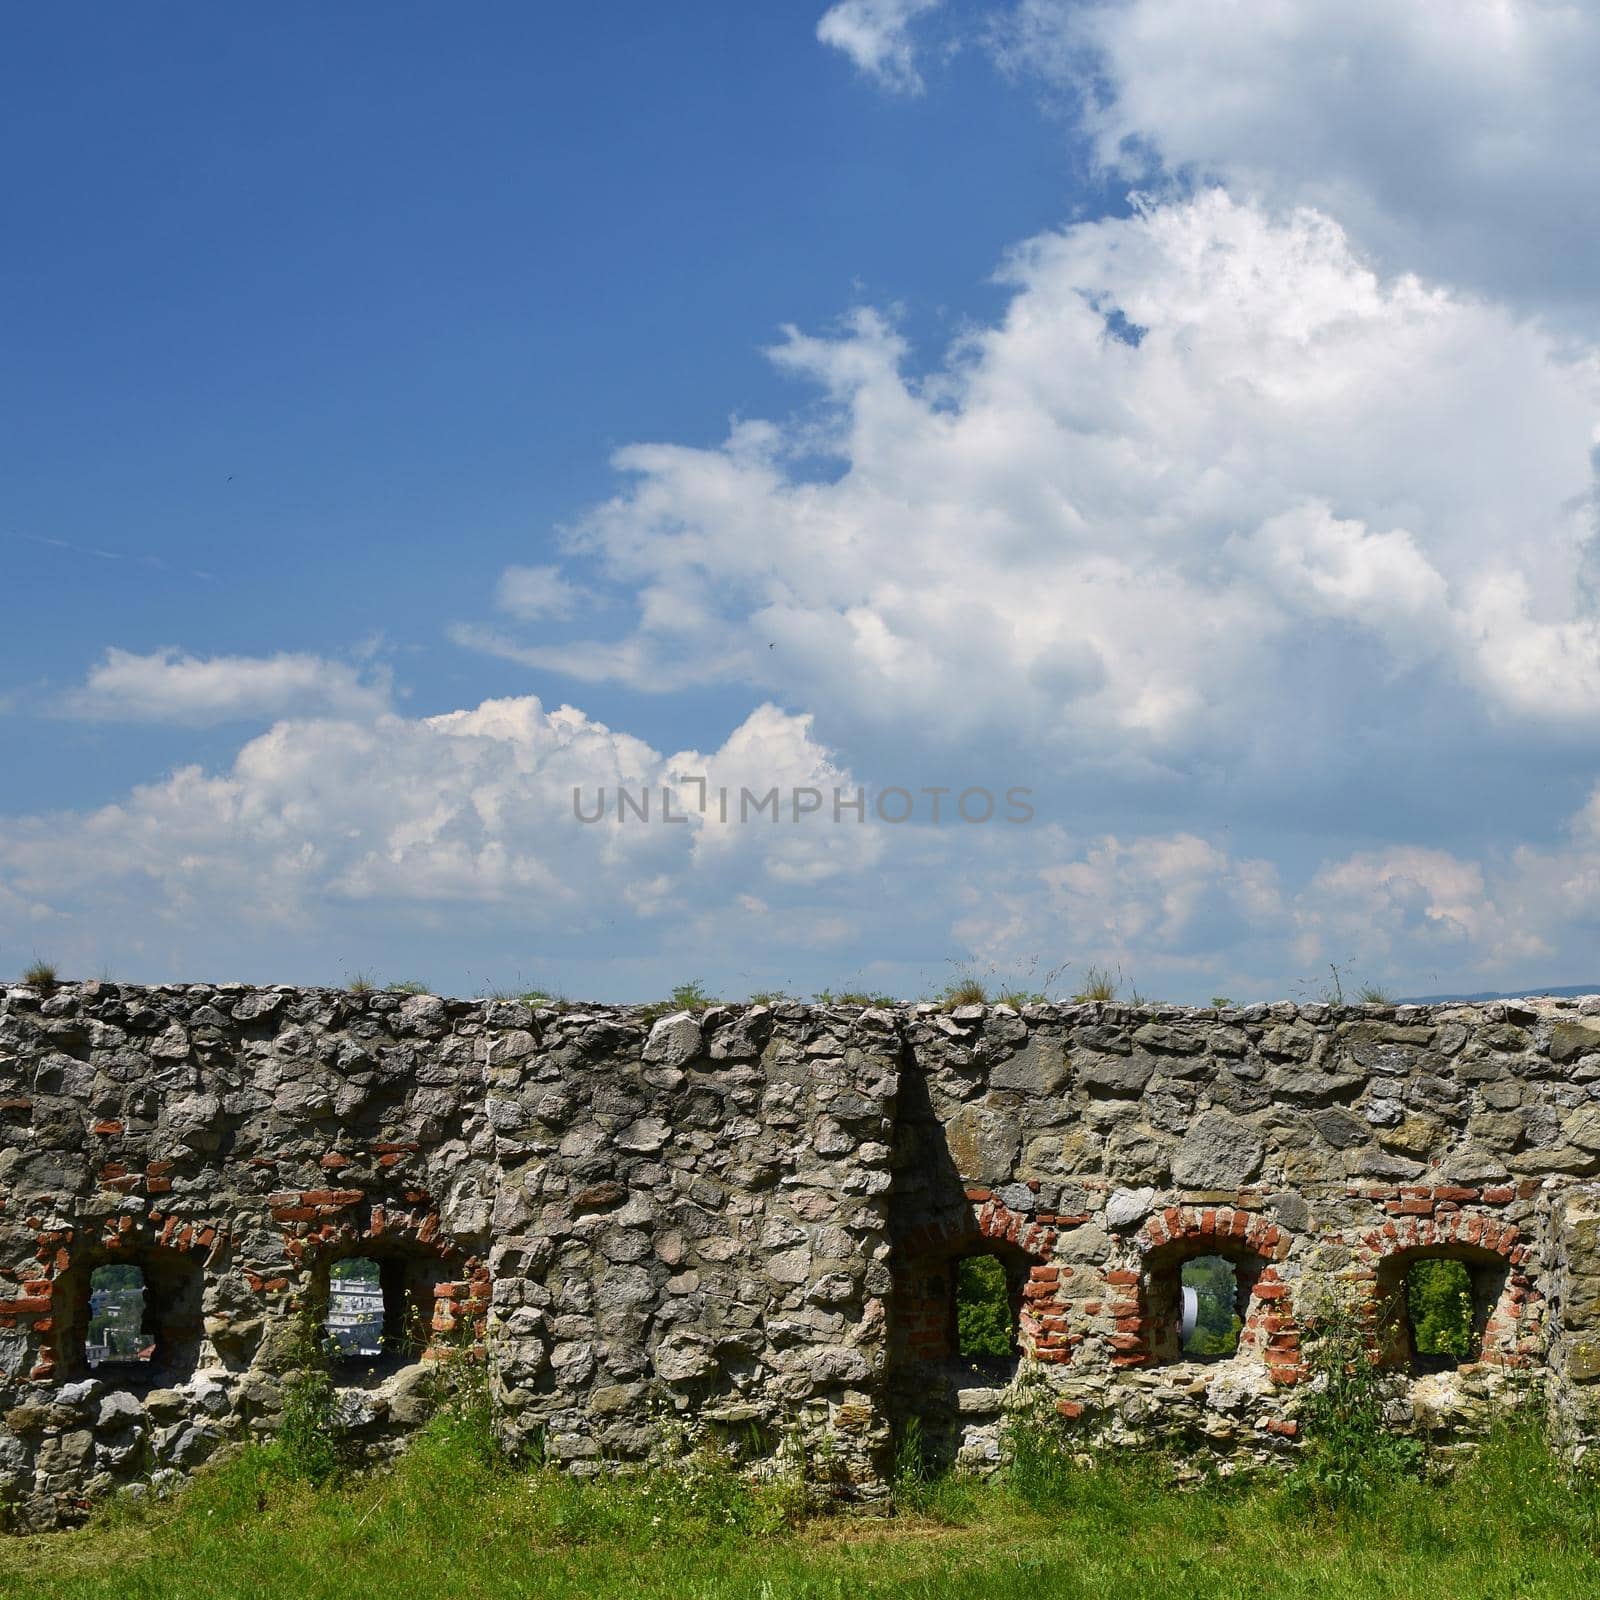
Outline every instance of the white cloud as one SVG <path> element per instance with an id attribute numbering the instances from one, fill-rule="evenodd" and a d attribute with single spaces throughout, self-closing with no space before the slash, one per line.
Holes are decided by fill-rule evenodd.
<path id="1" fill-rule="evenodd" d="M 1600 713 L 1600 634 L 1585 581 L 1594 525 L 1593 429 L 1600 410 L 1600 364 L 1566 358 L 1549 337 L 1504 309 L 1420 281 L 1376 274 L 1328 217 L 1303 209 L 1280 219 L 1213 189 L 1186 201 L 1040 236 L 1012 254 L 1005 270 L 1015 294 L 998 324 L 972 332 L 928 380 L 907 378 L 905 344 L 881 317 L 863 310 L 830 339 L 790 331 L 773 357 L 827 394 L 824 422 L 741 423 L 721 449 L 632 445 L 615 458 L 629 485 L 579 524 L 571 548 L 636 597 L 638 623 L 624 638 L 527 645 L 502 635 L 458 634 L 539 667 L 651 689 L 737 680 L 814 710 L 830 733 L 891 727 L 946 745 L 983 735 L 1125 763 L 1248 746 L 1263 720 L 1295 717 L 1307 682 L 1411 673 L 1484 716 L 1591 725 Z M 1404 720 L 1415 698 L 1398 697 L 1377 716 Z"/>
<path id="2" fill-rule="evenodd" d="M 1223 901 L 1229 903 L 1228 919 L 1236 924 L 1241 916 L 1253 926 L 1270 927 L 1282 919 L 1281 899 L 1270 863 L 1235 860 L 1212 842 L 1188 833 L 1126 837 L 1109 835 L 1079 843 L 1052 832 L 1042 850 L 1031 840 L 1029 872 L 1002 894 L 981 896 L 959 924 L 974 949 L 1009 949 L 1013 960 L 1040 949 L 1052 930 L 1070 930 L 1071 948 L 1082 965 L 1120 966 L 1141 977 L 1157 962 L 1167 965 L 1180 960 L 1192 944 L 1200 919 L 1212 923 Z"/>
<path id="3" fill-rule="evenodd" d="M 188 767 L 96 811 L 0 819 L 0 890 L 57 917 L 192 925 L 197 939 L 222 920 L 293 925 L 326 917 L 338 904 L 479 906 L 512 917 L 534 904 L 542 917 L 580 926 L 600 910 L 628 904 L 651 916 L 687 906 L 687 880 L 718 883 L 728 898 L 769 878 L 775 884 L 816 882 L 875 857 L 875 834 L 786 813 L 782 824 L 727 822 L 695 806 L 698 789 L 673 782 L 678 772 L 702 775 L 713 798 L 719 788 L 850 787 L 850 775 L 809 737 L 809 719 L 758 707 L 716 752 L 664 755 L 565 706 L 550 712 L 530 696 L 429 718 L 287 719 L 245 744 L 224 773 Z M 637 799 L 648 790 L 652 822 L 616 821 L 619 787 Z M 575 814 L 574 789 L 587 816 L 604 788 L 609 821 L 585 824 Z M 678 824 L 661 821 L 661 786 L 673 787 Z"/>
<path id="4" fill-rule="evenodd" d="M 1515 842 L 1474 857 L 1435 847 L 1395 844 L 1334 857 L 1290 878 L 1270 859 L 1235 856 L 1215 841 L 1186 833 L 1109 835 L 1077 842 L 1051 832 L 1031 839 L 1005 869 L 972 881 L 954 929 L 970 948 L 988 953 L 1005 971 L 1019 970 L 1032 954 L 1071 954 L 1068 987 L 1092 964 L 1120 973 L 1147 995 L 1265 997 L 1323 994 L 1336 968 L 1349 996 L 1364 982 L 1377 982 L 1394 993 L 1600 981 L 1589 957 L 1600 916 L 1600 790 L 1598 786 L 1558 847 L 1546 850 Z"/>
<path id="5" fill-rule="evenodd" d="M 1480 864 L 1459 859 L 1444 850 L 1419 847 L 1397 847 L 1358 854 L 1325 867 L 1312 879 L 1299 917 L 1304 930 L 1320 930 L 1319 946 L 1359 940 L 1368 952 L 1390 953 L 1402 936 L 1471 949 L 1474 940 L 1482 938 L 1497 915 Z"/>
<path id="6" fill-rule="evenodd" d="M 497 586 L 497 602 L 499 609 L 522 621 L 569 617 L 590 597 L 585 590 L 567 580 L 555 565 L 520 566 L 514 564 L 502 573 Z"/>
<path id="7" fill-rule="evenodd" d="M 894 92 L 920 93 L 924 85 L 916 67 L 911 25 L 917 17 L 936 8 L 941 0 L 839 0 L 821 18 L 816 29 L 818 40 L 844 52 L 859 70 Z"/>
<path id="8" fill-rule="evenodd" d="M 1309 203 L 1331 213 L 1387 262 L 1573 318 L 1592 333 L 1600 331 L 1600 302 L 1590 264 L 1600 250 L 1600 140 L 1600 8 L 1571 0 L 1273 0 L 1245 7 L 1235 0 L 1023 0 L 990 24 L 990 36 L 1003 61 L 1075 91 L 1083 123 L 1103 163 L 1143 178 L 1155 158 L 1169 170 L 1186 169 L 1278 204 Z"/>
<path id="9" fill-rule="evenodd" d="M 338 961 L 400 977 L 421 970 L 460 986 L 467 962 L 526 950 L 542 979 L 581 969 L 586 993 L 636 998 L 653 991 L 626 973 L 702 974 L 725 993 L 766 986 L 798 965 L 813 988 L 873 967 L 872 984 L 912 994 L 936 985 L 961 956 L 1013 979 L 1067 962 L 1067 988 L 1093 963 L 1119 970 L 1147 996 L 1276 995 L 1319 982 L 1327 962 L 1404 989 L 1585 977 L 1557 963 L 1563 948 L 1589 948 L 1600 916 L 1600 786 L 1554 848 L 1516 842 L 1478 856 L 1400 843 L 1360 850 L 1297 870 L 1188 829 L 1077 835 L 1057 825 L 927 825 L 894 826 L 832 814 L 832 791 L 853 795 L 858 777 L 813 735 L 811 719 L 762 705 L 713 750 L 664 754 L 575 710 L 521 696 L 429 718 L 287 719 L 246 743 L 222 771 L 189 766 L 95 810 L 0 818 L 0 961 L 41 949 L 73 971 L 109 965 L 122 976 L 339 977 Z M 780 815 L 739 812 L 744 789 L 780 792 Z M 619 786 L 637 802 L 649 790 L 650 823 L 616 820 Z M 604 785 L 606 821 L 579 822 L 572 793 L 589 816 Z M 795 790 L 823 797 L 819 810 L 794 818 Z M 663 821 L 661 789 L 671 789 L 675 822 Z"/>
<path id="10" fill-rule="evenodd" d="M 293 715 L 376 716 L 390 708 L 391 688 L 386 668 L 362 670 L 348 663 L 308 654 L 281 653 L 268 657 L 219 656 L 200 658 L 169 648 L 142 655 L 112 647 L 89 673 L 84 685 L 64 697 L 60 708 L 68 715 L 89 719 L 161 722 L 192 726 Z"/>

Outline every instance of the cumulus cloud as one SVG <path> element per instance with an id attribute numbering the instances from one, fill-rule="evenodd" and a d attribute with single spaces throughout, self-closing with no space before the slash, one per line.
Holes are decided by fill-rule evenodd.
<path id="1" fill-rule="evenodd" d="M 1600 249 L 1600 140 L 1600 9 L 1566 0 L 1279 0 L 1242 9 L 1235 0 L 1024 0 L 990 20 L 989 39 L 1005 63 L 1069 90 L 1102 163 L 1141 180 L 1162 169 L 1224 180 L 1237 193 L 1326 209 L 1388 263 L 1546 310 L 1600 333 L 1600 301 L 1589 264 Z"/>
<path id="2" fill-rule="evenodd" d="M 1600 787 L 1552 848 L 1516 841 L 1477 856 L 1403 843 L 1331 856 L 1300 870 L 1191 829 L 1080 834 L 1058 824 L 966 826 L 947 805 L 942 824 L 885 825 L 868 797 L 864 817 L 830 802 L 856 795 L 860 777 L 815 735 L 812 718 L 761 705 L 713 749 L 663 753 L 574 709 L 524 695 L 428 718 L 286 719 L 246 743 L 223 769 L 188 766 L 97 809 L 0 818 L 0 957 L 44 948 L 72 969 L 150 967 L 186 975 L 327 978 L 381 961 L 391 977 L 446 963 L 450 980 L 512 943 L 539 962 L 539 977 L 583 971 L 585 992 L 634 999 L 651 990 L 626 974 L 646 970 L 678 982 L 691 968 L 730 992 L 785 981 L 805 989 L 871 970 L 870 984 L 913 994 L 936 986 L 961 956 L 1023 982 L 1065 962 L 1067 990 L 1092 963 L 1119 970 L 1147 996 L 1277 995 L 1318 983 L 1328 961 L 1407 989 L 1582 976 L 1550 965 L 1600 924 Z"/>
<path id="3" fill-rule="evenodd" d="M 138 944 L 141 929 L 163 927 L 195 955 L 223 928 L 321 927 L 343 907 L 474 910 L 502 931 L 535 913 L 545 926 L 573 936 L 606 917 L 667 917 L 770 884 L 805 887 L 872 863 L 880 837 L 868 827 L 833 826 L 829 813 L 793 815 L 792 792 L 852 787 L 851 775 L 809 736 L 809 719 L 760 706 L 716 750 L 663 754 L 566 706 L 547 711 L 537 698 L 523 696 L 429 718 L 288 718 L 244 744 L 226 771 L 187 767 L 97 810 L 0 819 L 0 910 L 103 934 L 108 944 Z M 741 787 L 784 796 L 783 823 L 740 819 Z M 650 809 L 650 821 L 619 815 L 619 790 Z M 725 819 L 715 797 L 726 788 L 736 797 Z"/>
<path id="4" fill-rule="evenodd" d="M 1197 972 L 1222 973 L 1259 956 L 1252 944 L 1280 932 L 1290 917 L 1275 867 L 1268 861 L 1235 858 L 1217 843 L 1190 833 L 1104 835 L 1079 841 L 1053 828 L 1029 846 L 1001 881 L 989 880 L 963 911 L 957 926 L 969 948 L 1001 953 L 1003 961 L 1018 969 L 1033 954 L 1068 941 L 1076 975 L 1091 965 L 1123 972 L 1149 994 L 1152 981 L 1190 992 Z"/>
<path id="5" fill-rule="evenodd" d="M 817 27 L 817 39 L 845 53 L 860 71 L 894 92 L 920 93 L 924 85 L 915 64 L 915 50 L 910 27 L 917 17 L 936 8 L 941 0 L 839 0 L 821 18 Z"/>
<path id="6" fill-rule="evenodd" d="M 90 671 L 84 684 L 64 697 L 60 708 L 68 715 L 89 719 L 158 722 L 197 726 L 291 715 L 321 714 L 368 718 L 385 712 L 391 704 L 391 685 L 386 669 L 361 667 L 311 654 L 281 653 L 268 657 L 220 656 L 200 658 L 169 647 L 143 655 L 112 647 Z"/>
<path id="7" fill-rule="evenodd" d="M 523 644 L 500 633 L 477 641 L 539 667 L 646 688 L 736 680 L 814 710 L 831 733 L 894 726 L 946 744 L 1000 729 L 1013 741 L 1125 760 L 1177 761 L 1200 746 L 1241 749 L 1264 718 L 1292 718 L 1307 682 L 1413 674 L 1475 715 L 1592 726 L 1600 710 L 1600 633 L 1588 588 L 1600 369 L 1502 307 L 1371 268 L 1332 219 L 1306 208 L 1282 216 L 1211 189 L 1189 200 L 1039 236 L 1007 258 L 1012 300 L 996 325 L 973 330 L 929 378 L 909 378 L 906 344 L 883 316 L 862 310 L 830 337 L 789 330 L 773 359 L 824 393 L 823 421 L 741 422 L 720 449 L 635 444 L 615 457 L 629 483 L 575 528 L 571 553 L 635 596 L 637 624 L 621 638 Z"/>
<path id="8" fill-rule="evenodd" d="M 1121 975 L 1148 996 L 1170 994 L 1194 1001 L 1222 992 L 1237 997 L 1319 996 L 1331 989 L 1336 971 L 1348 994 L 1374 980 L 1394 994 L 1596 981 L 1588 958 L 1600 920 L 1600 793 L 1597 789 L 1554 849 L 1509 840 L 1477 856 L 1424 845 L 1396 844 L 1329 857 L 1304 870 L 1287 871 L 1269 858 L 1234 854 L 1222 842 L 1190 833 L 1114 834 L 1075 841 L 1051 830 L 1008 862 L 969 879 L 954 929 L 965 947 L 985 952 L 1008 970 L 1019 970 L 1033 951 L 1067 949 L 1074 958 L 1067 985 L 1091 963 Z"/>

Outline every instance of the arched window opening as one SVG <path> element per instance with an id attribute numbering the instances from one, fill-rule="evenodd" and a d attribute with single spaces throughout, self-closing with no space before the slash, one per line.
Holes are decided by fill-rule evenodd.
<path id="1" fill-rule="evenodd" d="M 1256 1299 L 1257 1284 L 1270 1265 L 1266 1259 L 1247 1247 L 1219 1251 L 1208 1236 L 1209 1249 L 1186 1241 L 1153 1253 L 1148 1262 L 1143 1287 L 1142 1324 L 1138 1336 L 1150 1363 L 1223 1361 L 1262 1348 L 1269 1331 L 1261 1322 L 1262 1302 Z"/>
<path id="2" fill-rule="evenodd" d="M 1195 1256 L 1182 1264 L 1180 1279 L 1182 1297 L 1180 1339 L 1181 1356 L 1190 1360 L 1224 1359 L 1236 1354 L 1243 1325 L 1238 1274 L 1235 1264 L 1220 1255 Z"/>
<path id="3" fill-rule="evenodd" d="M 1379 1286 L 1388 1326 L 1386 1345 L 1389 1360 L 1419 1375 L 1451 1370 L 1482 1359 L 1489 1326 L 1507 1284 L 1508 1262 L 1489 1252 L 1476 1253 L 1458 1247 L 1448 1250 L 1413 1253 L 1394 1259 L 1380 1275 Z"/>
<path id="4" fill-rule="evenodd" d="M 973 1240 L 965 1254 L 942 1255 L 905 1269 L 897 1284 L 895 1325 L 897 1346 L 913 1361 L 944 1363 L 955 1361 L 988 1365 L 1016 1362 L 1025 1346 L 1031 1351 L 1042 1337 L 1048 1344 L 1055 1334 L 1046 1335 L 1039 1320 L 1055 1290 L 1056 1269 L 1005 1240 Z"/>
<path id="5" fill-rule="evenodd" d="M 58 1370 L 69 1379 L 93 1374 L 107 1382 L 139 1385 L 168 1383 L 185 1377 L 197 1364 L 202 1334 L 203 1271 L 199 1261 L 186 1253 L 154 1247 L 114 1252 L 99 1250 L 75 1259 L 54 1283 L 53 1326 Z"/>
<path id="6" fill-rule="evenodd" d="M 992 1366 L 996 1362 L 1015 1362 L 1021 1352 L 1023 1334 L 1023 1309 L 1032 1272 L 1039 1264 L 1034 1257 L 1000 1240 L 948 1262 L 941 1282 L 945 1297 L 943 1354 Z"/>
<path id="7" fill-rule="evenodd" d="M 317 1290 L 323 1310 L 323 1324 L 328 1352 L 335 1365 L 350 1371 L 394 1366 L 417 1358 L 430 1342 L 435 1284 L 443 1280 L 442 1264 L 433 1254 L 391 1248 L 366 1256 L 342 1256 L 325 1264 Z"/>

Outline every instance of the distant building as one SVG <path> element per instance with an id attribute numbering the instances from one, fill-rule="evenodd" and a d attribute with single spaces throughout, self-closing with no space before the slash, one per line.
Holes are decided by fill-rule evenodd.
<path id="1" fill-rule="evenodd" d="M 147 1360 L 153 1352 L 154 1342 L 144 1329 L 145 1294 L 142 1285 L 94 1289 L 90 1296 L 90 1320 L 85 1343 L 85 1358 L 88 1365 L 95 1366 L 105 1362 Z"/>
<path id="2" fill-rule="evenodd" d="M 375 1356 L 383 1353 L 384 1309 L 382 1289 L 378 1279 L 334 1279 L 329 1286 L 329 1301 L 326 1325 L 329 1338 L 343 1356 Z"/>

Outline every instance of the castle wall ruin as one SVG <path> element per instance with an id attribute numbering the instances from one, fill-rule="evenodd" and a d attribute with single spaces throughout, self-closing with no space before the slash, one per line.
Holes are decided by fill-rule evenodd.
<path id="1" fill-rule="evenodd" d="M 57 1526 L 125 1483 L 179 1478 L 229 1441 L 272 1433 L 298 1349 L 299 1308 L 321 1304 L 340 1261 L 374 1262 L 387 1316 L 415 1335 L 382 1359 L 338 1371 L 342 1416 L 376 1456 L 399 1446 L 428 1413 L 430 1357 L 464 1335 L 486 1351 L 507 1440 L 581 1471 L 645 1456 L 662 1417 L 825 1449 L 851 1493 L 880 1494 L 897 1430 L 914 1415 L 934 1450 L 973 1466 L 997 1459 L 1003 1400 L 1024 1368 L 1087 1443 L 1161 1439 L 1232 1460 L 1286 1458 L 1297 1448 L 1307 1311 L 1330 1293 L 1366 1306 L 1378 1355 L 1394 1371 L 1395 1421 L 1441 1441 L 1469 1440 L 1506 1397 L 1536 1398 L 1566 1440 L 1586 1442 L 1600 1418 L 1600 1000 L 1387 1007 L 1284 1003 L 1212 1010 L 1106 1004 L 880 1008 L 736 1005 L 648 1020 L 636 1011 L 241 985 L 85 985 L 6 989 L 0 1002 L 0 1502 L 11 1529 Z M 1409 1351 L 1399 1284 L 1413 1261 L 1458 1259 L 1472 1277 L 1472 1359 L 1424 1371 Z M 1223 1360 L 1187 1360 L 1177 1342 L 1182 1263 L 1200 1254 L 1230 1261 L 1239 1281 L 1239 1348 Z M 1017 1355 L 964 1360 L 955 1341 L 954 1274 L 968 1255 L 996 1256 L 1012 1293 Z M 145 1288 L 140 1359 L 91 1362 L 92 1275 L 108 1263 L 137 1267 Z"/>

